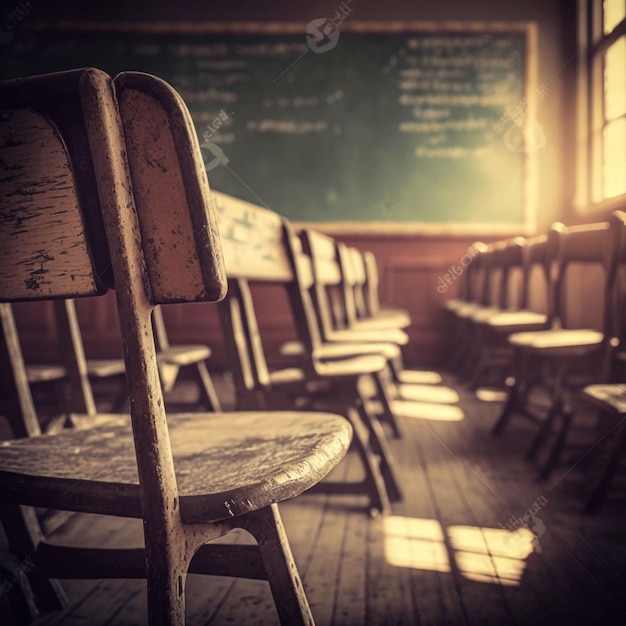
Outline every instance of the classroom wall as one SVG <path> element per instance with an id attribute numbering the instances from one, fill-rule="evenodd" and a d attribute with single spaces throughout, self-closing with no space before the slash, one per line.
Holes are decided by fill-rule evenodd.
<path id="1" fill-rule="evenodd" d="M 546 83 L 550 89 L 537 112 L 537 119 L 545 129 L 547 144 L 538 152 L 537 213 L 538 231 L 544 231 L 554 219 L 567 216 L 573 193 L 571 156 L 573 152 L 572 93 L 571 83 L 573 64 L 568 62 L 572 55 L 574 36 L 571 7 L 575 3 L 564 0 L 439 0 L 432 2 L 409 0 L 352 0 L 354 20 L 535 21 L 538 26 L 538 83 Z M 444 300 L 457 294 L 458 281 L 443 293 L 437 291 L 438 277 L 461 258 L 476 236 L 461 233 L 385 235 L 374 231 L 365 235 L 343 234 L 338 237 L 352 245 L 373 251 L 379 260 L 382 301 L 409 309 L 413 322 L 409 332 L 412 341 L 405 354 L 408 362 L 434 364 L 440 359 L 446 327 L 441 307 Z M 54 22 L 64 20 L 119 20 L 190 21 L 205 20 L 304 21 L 326 16 L 336 9 L 339 0 L 326 0 L 257 2 L 253 0 L 224 0 L 213 2 L 163 2 L 99 0 L 95 2 L 33 2 L 33 12 L 24 18 Z M 215 309 L 209 305 L 193 305 L 189 307 L 170 307 L 165 313 L 172 341 L 207 342 L 215 347 L 215 363 L 225 364 Z M 104 304 L 81 303 L 79 307 L 88 355 L 107 356 L 119 352 L 112 298 Z M 23 305 L 18 319 L 27 355 L 40 360 L 48 358 L 52 317 L 49 310 Z M 258 313 L 267 330 L 265 335 L 270 351 L 292 332 L 288 317 L 276 303 L 275 293 L 268 292 Z"/>

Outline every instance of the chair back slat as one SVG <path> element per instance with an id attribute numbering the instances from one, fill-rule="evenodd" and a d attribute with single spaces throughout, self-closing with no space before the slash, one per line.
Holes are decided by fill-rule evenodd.
<path id="1" fill-rule="evenodd" d="M 3 83 L 0 89 L 0 135 L 3 139 L 0 167 L 0 293 L 5 300 L 22 300 L 93 295 L 107 290 L 99 277 L 99 269 L 109 266 L 108 252 L 100 246 L 101 255 L 96 259 L 87 239 L 80 188 L 83 173 L 77 170 L 94 168 L 88 146 L 75 144 L 71 154 L 65 137 L 61 137 L 56 121 L 62 129 L 64 119 L 56 120 L 56 109 L 46 110 L 36 102 L 42 98 L 35 79 L 23 79 Z M 74 79 L 64 81 L 68 92 L 79 88 Z"/>
<path id="2" fill-rule="evenodd" d="M 273 282 L 286 282 L 294 279 L 293 270 L 286 253 L 283 241 L 283 227 L 281 218 L 278 214 L 245 201 L 213 190 L 212 195 L 217 212 L 219 227 L 227 274 L 229 278 L 243 278 L 250 281 Z"/>
<path id="3" fill-rule="evenodd" d="M 522 301 L 522 276 L 524 261 L 524 249 L 526 242 L 525 238 L 518 237 L 505 242 L 504 248 L 500 251 L 501 279 L 499 298 L 499 306 L 503 309 L 515 307 L 520 309 Z"/>
<path id="4" fill-rule="evenodd" d="M 380 302 L 378 290 L 379 288 L 379 275 L 377 261 L 373 252 L 369 251 L 364 251 L 364 257 L 366 273 L 365 292 L 365 299 L 368 309 L 368 315 L 374 317 L 380 310 Z"/>
<path id="5" fill-rule="evenodd" d="M 355 283 L 353 288 L 354 292 L 354 296 L 357 318 L 368 318 L 368 310 L 366 289 L 367 275 L 363 253 L 358 249 L 350 246 L 349 250 L 351 265 L 354 273 Z"/>
<path id="6" fill-rule="evenodd" d="M 0 393 L 2 398 L 3 412 L 8 420 L 11 427 L 12 433 L 15 437 L 30 437 L 40 435 L 41 430 L 31 393 L 12 308 L 9 302 L 0 302 L 0 373 Z"/>
<path id="7" fill-rule="evenodd" d="M 164 81 L 141 73 L 126 72 L 117 76 L 114 81 L 118 98 L 145 259 L 151 290 L 151 301 L 155 304 L 221 299 L 225 294 L 226 284 L 218 239 L 218 228 L 211 207 L 210 191 L 202 163 L 199 146 L 191 118 L 181 98 Z"/>
<path id="8" fill-rule="evenodd" d="M 313 264 L 313 273 L 317 282 L 324 285 L 339 285 L 342 279 L 342 273 L 338 264 L 335 239 L 316 231 L 307 228 L 306 233 L 306 251 Z M 348 277 L 348 280 L 352 280 L 351 272 Z"/>
<path id="9" fill-rule="evenodd" d="M 604 306 L 609 287 L 608 283 L 611 265 L 614 261 L 615 250 L 611 244 L 611 234 L 608 221 L 565 228 L 559 235 L 558 256 L 555 272 L 553 304 L 554 308 L 554 317 L 563 328 L 582 325 L 596 327 L 599 331 L 602 327 L 605 314 L 603 309 L 601 314 L 595 320 L 575 321 L 573 317 L 577 305 L 572 287 L 579 284 L 584 272 L 592 273 L 594 277 L 594 285 L 598 287 L 597 295 Z M 601 286 L 597 283 L 598 278 Z M 588 309 L 582 312 L 587 313 Z"/>

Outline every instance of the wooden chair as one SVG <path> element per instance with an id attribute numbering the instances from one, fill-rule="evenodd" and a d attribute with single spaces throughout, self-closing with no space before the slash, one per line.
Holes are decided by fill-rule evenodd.
<path id="1" fill-rule="evenodd" d="M 624 226 L 624 214 L 617 213 L 612 216 L 610 223 L 599 223 L 567 228 L 560 236 L 558 268 L 554 284 L 553 307 L 553 328 L 549 330 L 515 333 L 508 339 L 517 352 L 518 370 L 514 381 L 509 390 L 509 396 L 494 428 L 495 433 L 501 433 L 514 414 L 518 413 L 539 421 L 539 429 L 527 453 L 528 459 L 535 459 L 554 431 L 553 442 L 540 469 L 540 478 L 547 478 L 558 462 L 572 420 L 571 391 L 581 386 L 581 381 L 591 382 L 601 376 L 614 350 L 611 331 L 616 271 L 620 256 L 621 231 Z M 574 267 L 600 267 L 603 271 L 603 318 L 596 328 L 573 328 L 568 324 L 567 291 L 568 270 Z M 550 372 L 546 382 L 550 398 L 548 411 L 542 417 L 528 410 L 529 396 L 527 389 L 530 381 L 537 378 L 537 372 L 546 371 Z"/>
<path id="2" fill-rule="evenodd" d="M 521 282 L 518 298 L 504 299 L 502 303 L 504 310 L 482 316 L 478 314 L 473 317 L 480 338 L 476 343 L 478 348 L 468 381 L 469 389 L 475 389 L 483 377 L 490 371 L 497 371 L 499 386 L 513 373 L 512 361 L 513 351 L 507 339 L 512 333 L 542 330 L 550 328 L 552 311 L 549 305 L 552 294 L 552 269 L 558 258 L 558 232 L 562 225 L 557 224 L 552 227 L 553 235 L 543 235 L 523 241 L 511 240 L 509 248 L 503 251 L 506 273 L 503 277 L 502 292 L 504 298 L 509 291 L 509 281 L 512 271 L 521 269 Z M 530 292 L 531 280 L 534 286 L 532 297 Z"/>
<path id="3" fill-rule="evenodd" d="M 220 305 L 220 313 L 236 389 L 238 406 L 245 408 L 282 409 L 295 406 L 310 410 L 322 407 L 345 416 L 353 426 L 355 447 L 363 465 L 365 479 L 357 483 L 319 484 L 315 490 L 368 495 L 371 512 L 389 513 L 391 500 L 398 500 L 401 496 L 386 438 L 375 415 L 369 411 L 361 386 L 363 377 L 381 371 L 385 366 L 384 358 L 374 355 L 328 360 L 318 357 L 317 349 L 321 345 L 315 316 L 310 303 L 308 289 L 312 278 L 310 261 L 298 251 L 299 242 L 288 222 L 275 213 L 214 191 L 223 243 L 229 287 L 227 298 Z M 304 350 L 298 366 L 271 370 L 267 363 L 250 284 L 279 285 L 286 290 L 292 316 Z"/>
<path id="4" fill-rule="evenodd" d="M 344 314 L 343 322 L 345 327 L 357 330 L 396 328 L 404 329 L 410 326 L 411 322 L 409 314 L 406 310 L 396 308 L 392 309 L 388 308 L 383 310 L 379 308 L 377 314 L 372 314 L 368 302 L 371 298 L 366 294 L 367 272 L 363 252 L 354 247 L 336 244 L 338 248 L 339 261 L 342 275 Z"/>
<path id="5" fill-rule="evenodd" d="M 352 330 L 383 329 L 405 329 L 412 323 L 407 311 L 395 308 L 378 309 L 377 314 L 372 314 L 369 302 L 371 299 L 369 281 L 378 278 L 369 278 L 366 263 L 366 255 L 357 249 L 337 243 L 337 253 L 342 276 L 344 321 L 347 328 Z M 452 390 L 432 386 L 441 383 L 441 375 L 433 371 L 407 369 L 403 362 L 402 352 L 398 348 L 396 357 L 390 361 L 390 365 L 394 382 L 399 387 L 400 396 L 410 400 L 422 400 L 426 398 L 445 403 L 454 403 L 459 401 L 458 394 Z M 375 272 L 370 269 L 370 274 Z"/>
<path id="6" fill-rule="evenodd" d="M 183 624 L 187 571 L 268 579 L 282 624 L 311 624 L 313 620 L 289 548 L 276 503 L 296 495 L 318 482 L 342 457 L 350 442 L 350 426 L 343 418 L 327 414 L 251 413 L 165 415 L 150 317 L 154 305 L 168 302 L 215 301 L 223 297 L 226 285 L 218 235 L 200 152 L 190 116 L 179 96 L 164 82 L 145 74 L 123 73 L 113 81 L 100 70 L 84 69 L 6 82 L 0 86 L 3 171 L 12 173 L 0 181 L 0 256 L 0 292 L 3 300 L 40 299 L 97 295 L 115 284 L 131 408 L 130 425 L 66 431 L 57 435 L 12 440 L 0 447 L 1 513 L 12 551 L 20 561 L 27 557 L 35 564 L 25 575 L 41 608 L 58 608 L 61 603 L 54 578 L 147 577 L 149 624 Z M 145 548 L 134 550 L 71 549 L 43 542 L 26 505 L 143 519 Z M 247 528 L 258 540 L 258 549 L 216 546 L 206 543 L 236 527 Z M 17 390 L 28 385 L 18 359 L 11 359 Z M 15 356 L 15 340 L 4 351 Z"/>
<path id="7" fill-rule="evenodd" d="M 348 247 L 327 236 L 307 228 L 301 234 L 303 252 L 309 256 L 312 264 L 314 281 L 311 291 L 311 297 L 317 317 L 323 344 L 319 353 L 335 358 L 341 354 L 348 356 L 369 352 L 381 354 L 388 360 L 388 376 L 379 375 L 376 382 L 380 395 L 389 397 L 388 404 L 381 407 L 385 415 L 417 416 L 425 403 L 456 404 L 459 400 L 458 394 L 450 388 L 415 382 L 405 382 L 412 379 L 417 380 L 421 376 L 411 376 L 412 370 L 406 370 L 402 359 L 401 346 L 406 344 L 408 337 L 400 328 L 377 323 L 372 327 L 360 325 L 357 320 L 355 290 L 362 278 L 354 269 Z M 344 328 L 336 328 L 332 308 L 338 309 L 344 322 Z M 333 290 L 339 293 L 336 306 L 332 306 Z"/>
<path id="8" fill-rule="evenodd" d="M 483 258 L 487 251 L 487 245 L 478 241 L 471 244 L 459 261 L 459 265 L 462 271 L 459 281 L 459 292 L 458 297 L 449 299 L 444 302 L 443 309 L 448 320 L 447 325 L 450 329 L 449 339 L 444 349 L 445 354 L 443 361 L 445 369 L 455 372 L 462 363 L 468 349 L 468 338 L 465 332 L 464 320 L 467 315 L 477 307 L 481 305 L 484 292 L 484 284 L 486 280 L 486 263 L 484 263 Z M 442 294 L 448 289 L 451 276 L 446 277 L 449 271 L 439 277 L 437 288 Z"/>
<path id="9" fill-rule="evenodd" d="M 381 306 L 379 295 L 379 291 L 380 279 L 376 257 L 372 251 L 355 251 L 359 254 L 354 257 L 356 264 L 356 271 L 360 272 L 359 266 L 363 266 L 363 280 L 361 290 L 361 295 L 357 297 L 357 306 L 361 300 L 362 304 L 358 307 L 357 312 L 361 318 L 365 319 L 374 318 L 384 318 L 393 320 L 393 325 L 402 328 L 410 325 L 410 314 L 404 309 L 388 306 Z"/>
<path id="10" fill-rule="evenodd" d="M 200 393 L 200 406 L 213 411 L 221 411 L 220 401 L 207 366 L 207 359 L 213 354 L 208 346 L 201 344 L 170 344 L 161 307 L 159 306 L 154 309 L 152 316 L 152 322 L 156 342 L 157 356 L 163 390 L 166 394 L 172 391 L 181 368 L 193 367 L 193 374 Z"/>
<path id="11" fill-rule="evenodd" d="M 364 306 L 362 316 L 366 318 L 392 318 L 400 321 L 396 323 L 396 327 L 403 328 L 404 318 L 407 317 L 410 325 L 410 316 L 406 310 L 387 306 L 381 306 L 379 295 L 379 286 L 380 282 L 377 261 L 373 252 L 365 250 L 362 255 L 365 271 L 365 279 L 362 290 Z M 414 384 L 437 384 L 442 382 L 441 374 L 433 371 L 409 370 L 402 368 L 399 373 L 400 382 Z"/>
<path id="12" fill-rule="evenodd" d="M 624 380 L 624 363 L 626 363 L 626 354 L 624 350 L 625 331 L 623 302 L 626 295 L 625 283 L 626 277 L 626 214 L 618 211 L 612 218 L 612 224 L 616 231 L 614 243 L 618 257 L 608 282 L 612 286 L 605 311 L 605 332 L 610 338 L 608 342 L 609 349 L 604 365 L 596 383 L 584 387 L 580 395 L 587 404 L 599 410 L 599 419 L 592 430 L 593 436 L 586 446 L 582 458 L 589 456 L 593 453 L 597 460 L 595 475 L 591 466 L 585 468 L 585 482 L 591 485 L 585 496 L 584 511 L 595 512 L 602 506 L 617 472 L 620 461 L 626 450 L 626 433 L 623 422 L 626 415 L 626 386 L 619 381 Z M 570 428 L 585 416 L 579 409 L 576 413 L 572 412 Z"/>

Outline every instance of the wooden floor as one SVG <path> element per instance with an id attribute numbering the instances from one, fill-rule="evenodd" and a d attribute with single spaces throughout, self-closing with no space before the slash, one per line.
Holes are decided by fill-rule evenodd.
<path id="1" fill-rule="evenodd" d="M 371 519 L 366 512 L 366 500 L 348 496 L 304 495 L 281 508 L 289 539 L 318 625 L 449 624 L 491 625 L 510 624 L 626 624 L 626 497 L 617 489 L 599 515 L 583 515 L 578 512 L 590 469 L 584 458 L 571 472 L 565 465 L 549 483 L 534 483 L 534 467 L 523 460 L 522 451 L 533 431 L 520 421 L 499 438 L 489 435 L 499 404 L 481 402 L 448 379 L 462 394 L 463 421 L 403 420 L 404 438 L 390 440 L 404 492 L 404 501 L 394 505 L 391 517 Z M 278 622 L 267 583 L 191 575 L 187 581 L 188 624 L 274 624 Z M 133 580 L 63 581 L 72 605 L 64 612 L 43 618 L 37 623 L 92 626 L 144 624 L 146 582 Z M 58 541 L 128 546 L 141 543 L 141 527 L 134 521 L 91 516 L 75 516 L 57 531 Z M 534 508 L 539 542 L 533 546 L 529 530 L 510 535 L 511 520 Z M 355 480 L 361 476 L 358 461 L 352 452 L 336 473 Z M 0 615 L 0 624 L 10 623 L 10 617 Z M 247 542 L 243 533 L 234 539 Z"/>

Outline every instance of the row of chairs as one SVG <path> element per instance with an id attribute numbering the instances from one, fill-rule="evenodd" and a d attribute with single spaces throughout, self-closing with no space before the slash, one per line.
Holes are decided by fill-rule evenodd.
<path id="1" fill-rule="evenodd" d="M 16 561 L 35 563 L 8 592 L 18 616 L 62 608 L 65 600 L 58 578 L 147 578 L 149 623 L 184 624 L 185 580 L 188 572 L 268 579 L 282 624 L 312 624 L 313 620 L 276 505 L 310 489 L 367 495 L 370 510 L 386 514 L 392 501 L 402 497 L 384 428 L 400 436 L 402 415 L 419 415 L 432 399 L 456 400 L 453 390 L 427 385 L 441 381 L 436 374 L 405 370 L 400 356 L 409 316 L 403 311 L 379 308 L 374 260 L 312 230 L 297 234 L 289 222 L 272 211 L 209 190 L 193 125 L 184 103 L 171 87 L 155 77 L 130 71 L 113 78 L 98 70 L 83 69 L 1 83 L 3 157 L 0 184 L 0 310 L 2 314 L 3 408 L 19 437 L 2 442 L 0 449 L 0 516 Z M 92 428 L 63 428 L 43 437 L 32 401 L 31 388 L 9 302 L 53 299 L 73 353 L 62 369 L 74 393 L 86 389 L 90 378 L 71 299 L 101 294 L 115 289 L 130 415 L 91 416 L 98 425 Z M 219 413 L 219 400 L 213 401 L 214 412 L 166 413 L 163 401 L 165 350 L 176 347 L 159 344 L 158 305 L 217 301 L 237 395 L 237 411 Z M 33 507 L 140 518 L 143 522 L 145 547 L 132 550 L 66 547 L 47 540 Z M 265 357 L 253 299 L 256 283 L 281 285 L 286 291 L 299 340 L 282 348 L 292 365 L 271 370 Z M 366 478 L 360 483 L 336 484 L 321 480 L 339 463 L 351 444 L 360 457 Z M 209 543 L 234 528 L 246 528 L 257 540 L 257 547 Z M 63 426 L 80 425 L 83 417 L 76 415 Z"/>
<path id="2" fill-rule="evenodd" d="M 460 297 L 445 303 L 454 328 L 448 366 L 475 389 L 487 381 L 499 383 L 506 388 L 506 400 L 493 429 L 494 434 L 502 434 L 517 418 L 524 417 L 536 422 L 536 431 L 526 453 L 528 460 L 540 460 L 539 479 L 548 479 L 559 464 L 567 447 L 576 440 L 572 425 L 591 426 L 591 435 L 585 438 L 583 458 L 592 452 L 603 452 L 606 444 L 611 447 L 586 499 L 585 510 L 596 510 L 602 503 L 624 450 L 622 419 L 626 414 L 623 361 L 626 248 L 626 213 L 617 211 L 605 222 L 567 227 L 560 223 L 554 224 L 545 235 L 527 239 L 519 238 L 490 244 L 474 243 L 473 260 L 466 273 Z"/>
<path id="3" fill-rule="evenodd" d="M 96 424 L 97 406 L 93 387 L 104 381 L 112 382 L 107 387 L 107 396 L 113 388 L 118 390 L 111 403 L 111 413 L 118 413 L 126 407 L 128 402 L 125 384 L 125 367 L 123 358 L 86 358 L 75 301 L 71 298 L 53 302 L 55 336 L 48 338 L 55 344 L 49 351 L 58 354 L 53 362 L 26 362 L 26 375 L 31 388 L 52 387 L 56 402 L 52 414 L 44 418 L 40 411 L 38 427 L 42 425 L 47 433 L 53 433 L 73 422 L 73 427 L 85 427 Z M 152 311 L 152 322 L 158 366 L 162 387 L 165 395 L 173 390 L 181 370 L 187 369 L 191 373 L 199 391 L 199 398 L 194 399 L 194 404 L 211 411 L 221 411 L 219 398 L 207 367 L 207 361 L 213 352 L 206 344 L 170 344 L 160 305 Z M 27 426 L 36 418 L 26 416 L 19 405 L 12 411 L 6 411 L 12 434 L 17 437 L 29 436 L 32 429 Z M 10 341 L 9 336 L 17 334 L 15 315 L 10 304 L 4 304 L 1 328 L 5 343 Z M 75 422 L 75 414 L 83 415 L 80 423 Z"/>

